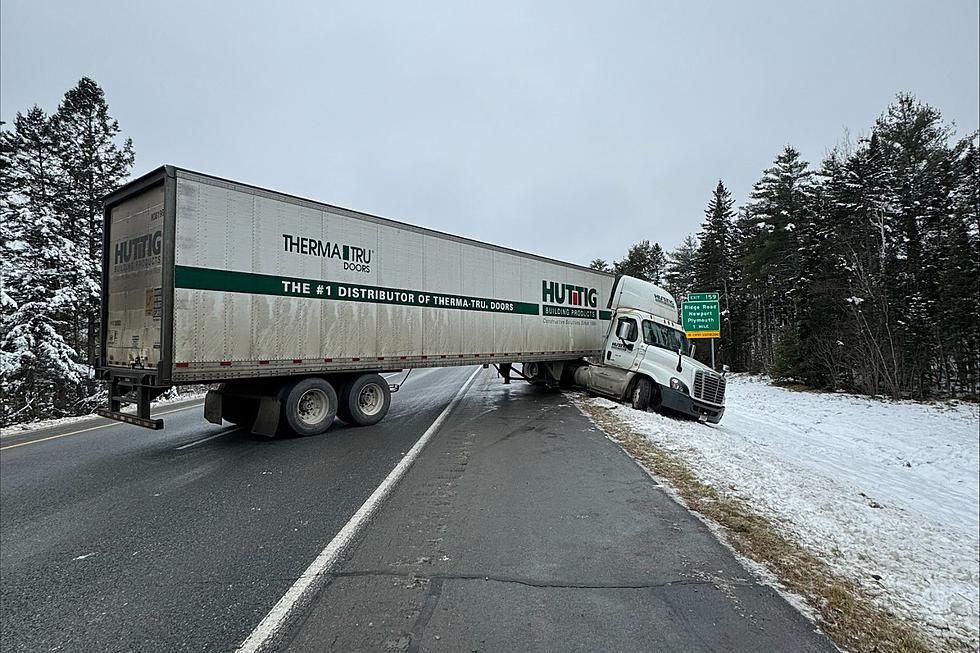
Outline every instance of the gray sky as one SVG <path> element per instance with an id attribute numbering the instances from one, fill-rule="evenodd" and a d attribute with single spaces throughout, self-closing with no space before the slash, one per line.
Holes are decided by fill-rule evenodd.
<path id="1" fill-rule="evenodd" d="M 976 0 L 809 2 L 376 2 L 71 2 L 3 0 L 0 10 L 0 117 L 6 121 L 35 102 L 52 112 L 65 91 L 87 74 L 104 87 L 112 112 L 136 147 L 136 175 L 168 163 L 582 264 L 594 258 L 619 259 L 631 243 L 646 237 L 672 248 L 697 227 L 716 179 L 723 178 L 739 203 L 785 143 L 794 144 L 814 165 L 845 133 L 863 134 L 901 89 L 939 108 L 964 134 L 978 128 L 980 10 Z"/>

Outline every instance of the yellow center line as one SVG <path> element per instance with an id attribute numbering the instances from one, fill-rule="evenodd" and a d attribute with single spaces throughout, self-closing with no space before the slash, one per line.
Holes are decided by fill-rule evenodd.
<path id="1" fill-rule="evenodd" d="M 0 446 L 0 451 L 48 441 L 99 429 L 115 426 L 119 426 L 123 424 L 122 422 L 112 422 L 112 423 L 95 426 L 70 432 L 18 443 L 4 446 Z M 195 404 L 157 414 L 159 416 L 170 414 L 197 407 L 201 404 Z"/>

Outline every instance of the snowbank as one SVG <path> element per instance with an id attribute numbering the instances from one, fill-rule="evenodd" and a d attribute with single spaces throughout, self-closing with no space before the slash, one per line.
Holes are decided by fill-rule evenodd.
<path id="1" fill-rule="evenodd" d="M 837 570 L 856 581 L 887 608 L 926 627 L 934 637 L 955 636 L 977 642 L 980 599 L 980 545 L 978 541 L 980 494 L 980 417 L 976 406 L 881 401 L 852 395 L 803 393 L 775 387 L 756 377 L 730 376 L 727 413 L 720 425 L 710 426 L 622 408 L 616 415 L 659 446 L 683 458 L 702 481 L 745 500 Z"/>

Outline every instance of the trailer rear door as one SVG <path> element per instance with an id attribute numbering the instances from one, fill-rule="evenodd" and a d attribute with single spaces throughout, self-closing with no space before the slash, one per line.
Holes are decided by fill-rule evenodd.
<path id="1" fill-rule="evenodd" d="M 107 249 L 106 293 L 107 297 L 105 359 L 107 366 L 157 370 L 161 359 L 163 300 L 164 209 L 165 198 L 164 185 L 161 183 L 114 205 L 110 210 Z"/>

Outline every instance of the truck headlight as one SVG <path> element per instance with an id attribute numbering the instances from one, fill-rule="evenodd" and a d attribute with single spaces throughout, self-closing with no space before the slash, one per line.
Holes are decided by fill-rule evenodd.
<path id="1" fill-rule="evenodd" d="M 673 376 L 670 380 L 670 388 L 672 389 L 689 395 L 689 390 L 685 383 L 684 383 L 679 379 Z"/>

